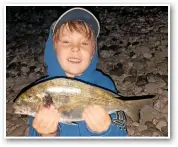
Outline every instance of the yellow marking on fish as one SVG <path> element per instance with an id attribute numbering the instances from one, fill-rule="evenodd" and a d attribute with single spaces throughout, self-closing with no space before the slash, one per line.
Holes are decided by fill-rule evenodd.
<path id="1" fill-rule="evenodd" d="M 24 100 L 28 97 L 24 94 L 21 94 L 21 98 Z"/>

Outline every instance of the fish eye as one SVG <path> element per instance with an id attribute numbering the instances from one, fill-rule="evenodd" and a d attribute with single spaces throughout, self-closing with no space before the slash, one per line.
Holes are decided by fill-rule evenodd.
<path id="1" fill-rule="evenodd" d="M 29 102 L 32 102 L 32 98 L 33 98 L 30 94 L 29 98 Z"/>

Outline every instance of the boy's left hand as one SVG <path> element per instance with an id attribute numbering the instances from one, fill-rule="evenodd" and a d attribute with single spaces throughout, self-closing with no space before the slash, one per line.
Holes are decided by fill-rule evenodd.
<path id="1" fill-rule="evenodd" d="M 106 131 L 109 127 L 111 123 L 111 119 L 110 117 L 102 107 L 97 105 L 92 105 L 94 106 L 89 106 L 86 108 L 85 109 L 82 115 L 84 120 L 85 120 L 88 127 L 93 131 L 100 133 Z"/>

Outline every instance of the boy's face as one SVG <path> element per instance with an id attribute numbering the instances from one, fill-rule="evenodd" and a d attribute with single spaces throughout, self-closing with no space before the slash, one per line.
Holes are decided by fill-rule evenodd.
<path id="1" fill-rule="evenodd" d="M 87 68 L 91 62 L 93 55 L 95 51 L 95 44 L 93 39 L 88 39 L 88 38 L 84 33 L 80 33 L 76 31 L 70 32 L 67 25 L 64 26 L 63 25 L 60 31 L 59 40 L 54 43 L 58 61 L 68 77 L 72 77 L 81 75 Z"/>

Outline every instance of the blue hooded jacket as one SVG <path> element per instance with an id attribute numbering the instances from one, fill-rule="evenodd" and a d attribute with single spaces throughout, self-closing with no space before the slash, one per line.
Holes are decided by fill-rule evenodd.
<path id="1" fill-rule="evenodd" d="M 105 132 L 99 133 L 94 132 L 89 129 L 86 124 L 85 121 L 81 121 L 71 124 L 69 124 L 59 123 L 59 130 L 61 131 L 58 131 L 56 136 L 71 136 L 69 137 L 78 136 L 127 136 L 127 132 L 125 128 L 125 121 L 120 120 L 116 121 L 121 123 L 114 123 L 114 119 L 117 119 L 118 115 L 116 114 L 118 113 L 114 113 L 110 115 L 112 120 L 112 122 L 109 128 Z M 74 78 L 82 80 L 86 82 L 91 83 L 110 90 L 114 92 L 118 92 L 117 91 L 114 84 L 110 78 L 105 75 L 101 72 L 96 70 L 96 68 L 98 60 L 98 56 L 97 49 L 92 60 L 89 66 L 81 76 L 75 76 Z M 54 50 L 52 36 L 52 29 L 50 29 L 50 31 L 47 42 L 46 41 L 45 52 L 45 62 L 47 65 L 48 78 L 58 76 L 66 76 L 66 75 L 64 71 L 61 67 L 58 61 Z M 34 118 L 33 117 L 29 117 L 30 128 L 29 131 L 29 136 L 40 136 L 32 126 L 32 123 Z M 119 116 L 119 118 L 124 118 L 122 117 L 124 116 Z M 120 115 L 123 115 L 123 113 L 120 113 Z"/>

